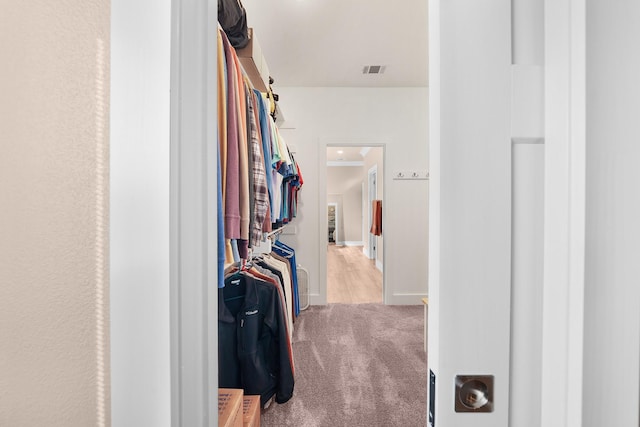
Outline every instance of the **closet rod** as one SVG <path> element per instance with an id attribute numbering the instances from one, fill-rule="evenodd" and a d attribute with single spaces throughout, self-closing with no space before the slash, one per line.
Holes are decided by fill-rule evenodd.
<path id="1" fill-rule="evenodd" d="M 281 234 L 284 230 L 285 227 L 283 226 L 266 234 L 267 239 L 268 238 Z"/>

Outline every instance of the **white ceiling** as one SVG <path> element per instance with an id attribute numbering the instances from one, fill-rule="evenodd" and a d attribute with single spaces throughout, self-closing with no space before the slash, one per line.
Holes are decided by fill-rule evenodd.
<path id="1" fill-rule="evenodd" d="M 369 151 L 369 147 L 335 147 L 331 146 L 327 148 L 327 161 L 332 162 L 362 162 L 364 158 L 364 154 Z"/>
<path id="2" fill-rule="evenodd" d="M 427 86 L 427 0 L 241 0 L 247 12 L 248 26 L 253 27 L 274 81 L 274 87 L 300 86 L 305 87 L 408 87 Z M 362 68 L 367 65 L 386 65 L 384 74 L 362 74 Z"/>

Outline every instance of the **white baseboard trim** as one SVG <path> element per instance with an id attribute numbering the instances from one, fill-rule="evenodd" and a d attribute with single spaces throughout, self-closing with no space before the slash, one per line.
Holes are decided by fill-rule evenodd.
<path id="1" fill-rule="evenodd" d="M 387 305 L 423 305 L 422 298 L 428 297 L 426 293 L 421 293 L 419 294 L 392 294 L 386 302 Z"/>
<path id="2" fill-rule="evenodd" d="M 383 272 L 383 264 L 380 260 L 376 260 L 376 266 L 379 271 Z"/>
<path id="3" fill-rule="evenodd" d="M 310 305 L 327 305 L 327 301 L 326 298 L 322 298 L 321 295 L 317 294 L 311 294 L 309 295 L 310 299 Z"/>
<path id="4" fill-rule="evenodd" d="M 364 246 L 363 247 L 363 251 L 362 249 L 364 256 L 365 254 L 366 258 L 370 259 L 369 252 L 368 253 L 368 248 Z"/>
<path id="5" fill-rule="evenodd" d="M 385 303 L 387 305 L 423 305 L 422 299 L 429 296 L 425 293 L 421 293 L 419 294 L 395 294 L 391 295 Z M 327 301 L 325 297 L 324 299 L 318 294 L 310 294 L 310 305 L 315 306 L 322 306 L 327 305 Z"/>
<path id="6" fill-rule="evenodd" d="M 337 241 L 336 244 L 336 246 L 361 246 L 364 244 L 360 241 Z"/>

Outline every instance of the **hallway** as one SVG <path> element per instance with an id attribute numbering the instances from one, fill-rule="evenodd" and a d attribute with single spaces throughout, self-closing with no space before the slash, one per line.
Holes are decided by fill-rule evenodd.
<path id="1" fill-rule="evenodd" d="M 337 303 L 351 304 L 374 303 L 382 303 L 382 289 L 383 279 L 382 272 L 376 268 L 375 261 L 367 258 L 362 251 L 362 246 L 343 246 L 329 245 L 327 256 L 327 300 L 328 304 Z"/>

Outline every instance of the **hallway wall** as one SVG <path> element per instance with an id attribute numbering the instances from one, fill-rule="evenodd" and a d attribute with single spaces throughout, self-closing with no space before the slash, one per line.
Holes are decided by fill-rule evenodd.
<path id="1" fill-rule="evenodd" d="M 26 2 L 4 1 L 0 15 L 0 94 L 0 205 L 2 209 L 0 216 L 0 426 L 44 426 L 77 427 L 110 425 L 108 256 L 109 192 L 108 178 L 110 57 L 110 1 L 71 0 L 62 2 L 35 0 Z"/>
<path id="2" fill-rule="evenodd" d="M 296 129 L 282 129 L 286 142 L 295 147 L 296 158 L 300 165 L 305 182 L 300 197 L 299 217 L 295 221 L 296 235 L 283 235 L 282 240 L 296 248 L 298 261 L 309 269 L 312 303 L 323 303 L 319 282 L 324 265 L 320 265 L 320 248 L 324 246 L 325 236 L 319 234 L 320 211 L 319 180 L 321 169 L 327 168 L 319 162 L 327 144 L 361 143 L 367 145 L 381 142 L 386 143 L 385 169 L 391 171 L 398 169 L 411 169 L 426 170 L 428 162 L 428 110 L 428 88 L 303 88 L 283 87 L 276 89 L 280 97 L 280 104 L 287 122 Z M 393 181 L 388 174 L 384 179 L 385 201 L 383 226 L 387 259 L 385 263 L 386 301 L 393 304 L 418 304 L 427 291 L 428 221 L 428 180 Z M 407 265 L 420 267 L 406 269 Z"/>

